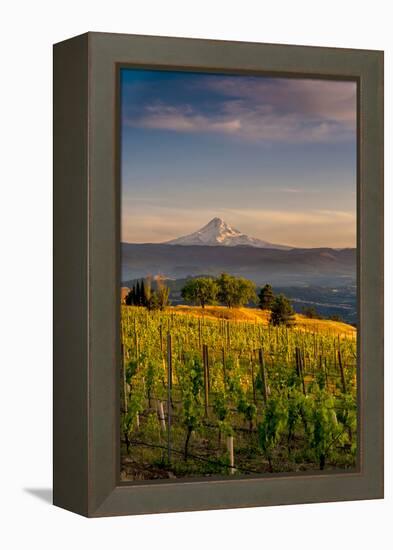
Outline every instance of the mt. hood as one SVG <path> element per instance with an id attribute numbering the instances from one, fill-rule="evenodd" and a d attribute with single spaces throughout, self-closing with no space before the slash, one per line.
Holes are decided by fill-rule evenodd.
<path id="1" fill-rule="evenodd" d="M 227 247 L 242 246 L 246 246 L 258 248 L 262 248 L 288 250 L 293 247 L 283 245 L 270 243 L 257 238 L 251 237 L 230 226 L 221 218 L 215 217 L 206 225 L 196 232 L 168 241 L 162 244 L 172 245 L 195 246 L 223 246 Z"/>

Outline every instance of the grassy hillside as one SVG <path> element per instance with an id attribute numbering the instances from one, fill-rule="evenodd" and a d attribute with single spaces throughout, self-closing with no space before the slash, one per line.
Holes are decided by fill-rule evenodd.
<path id="1" fill-rule="evenodd" d="M 207 306 L 203 309 L 198 306 L 188 306 L 178 305 L 180 306 L 169 307 L 168 311 L 181 315 L 190 315 L 196 317 L 203 317 L 207 319 L 223 319 L 232 321 L 256 323 L 260 323 L 265 326 L 269 325 L 270 312 L 258 309 L 242 307 L 243 308 L 234 308 L 230 309 L 222 306 Z M 316 332 L 325 332 L 333 335 L 339 335 L 356 336 L 356 328 L 343 322 L 332 321 L 328 320 L 310 319 L 300 314 L 296 314 L 295 319 L 295 327 L 309 331 Z"/>

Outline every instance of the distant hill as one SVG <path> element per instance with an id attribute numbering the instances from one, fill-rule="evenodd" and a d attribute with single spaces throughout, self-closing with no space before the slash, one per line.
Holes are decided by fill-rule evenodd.
<path id="1" fill-rule="evenodd" d="M 121 248 L 122 282 L 159 273 L 168 278 L 178 279 L 201 274 L 219 275 L 223 271 L 249 278 L 259 285 L 269 282 L 274 285 L 287 286 L 303 286 L 309 284 L 328 286 L 345 285 L 354 282 L 356 277 L 356 249 L 346 249 L 338 250 L 330 248 L 295 249 L 284 250 L 246 246 L 197 246 L 169 244 L 138 244 L 122 243 Z"/>

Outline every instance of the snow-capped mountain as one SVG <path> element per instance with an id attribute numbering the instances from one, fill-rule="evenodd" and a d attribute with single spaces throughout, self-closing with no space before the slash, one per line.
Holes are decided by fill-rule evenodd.
<path id="1" fill-rule="evenodd" d="M 227 247 L 242 246 L 246 246 L 258 248 L 263 248 L 287 250 L 293 248 L 288 246 L 270 243 L 257 238 L 251 237 L 232 227 L 219 217 L 215 217 L 206 225 L 199 230 L 191 234 L 168 241 L 163 244 L 190 246 L 223 246 Z"/>

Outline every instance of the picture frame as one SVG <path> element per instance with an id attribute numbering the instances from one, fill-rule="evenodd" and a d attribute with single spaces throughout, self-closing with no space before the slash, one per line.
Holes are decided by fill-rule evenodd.
<path id="1" fill-rule="evenodd" d="M 54 45 L 54 300 L 53 473 L 54 504 L 84 516 L 93 517 L 263 506 L 383 498 L 383 52 L 378 51 L 189 39 L 90 32 Z M 358 87 L 357 191 L 357 222 L 359 337 L 358 341 L 359 467 L 355 473 L 276 474 L 249 478 L 125 483 L 120 481 L 119 422 L 120 342 L 119 336 L 120 228 L 118 85 L 119 68 L 125 66 L 253 75 L 297 76 L 356 80 Z"/>

